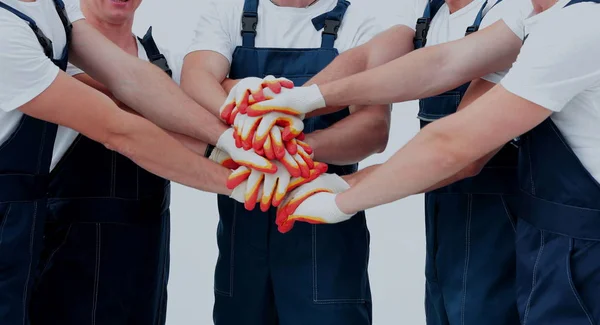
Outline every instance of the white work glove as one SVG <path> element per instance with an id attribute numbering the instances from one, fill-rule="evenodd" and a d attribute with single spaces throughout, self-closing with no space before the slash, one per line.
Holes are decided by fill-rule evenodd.
<path id="1" fill-rule="evenodd" d="M 342 222 L 349 219 L 353 216 L 346 214 L 340 210 L 335 202 L 336 195 L 350 188 L 350 187 L 340 176 L 333 174 L 323 174 L 312 182 L 305 184 L 290 192 L 284 201 L 280 206 L 277 213 L 276 223 L 280 232 L 283 233 L 289 232 L 293 227 L 296 221 L 301 221 L 313 224 L 329 224 Z"/>
<path id="2" fill-rule="evenodd" d="M 327 170 L 327 165 L 322 163 L 316 163 L 316 165 L 307 178 L 293 178 L 279 162 L 274 162 L 278 167 L 277 173 L 272 174 L 268 174 L 242 166 L 235 170 L 228 179 L 227 183 L 227 187 L 234 190 L 231 197 L 238 200 L 243 197 L 243 201 L 247 210 L 253 210 L 257 202 L 260 202 L 260 208 L 264 213 L 272 206 L 276 207 L 280 205 L 288 191 L 311 181 L 315 179 Z"/>
<path id="3" fill-rule="evenodd" d="M 240 167 L 240 165 L 235 162 L 231 157 L 230 155 L 223 151 L 217 148 L 215 148 L 209 157 L 209 161 L 210 160 L 229 169 L 235 170 L 236 169 Z"/>
<path id="4" fill-rule="evenodd" d="M 217 148 L 227 153 L 233 161 L 242 166 L 245 166 L 269 174 L 275 173 L 277 170 L 277 166 L 265 158 L 259 155 L 252 150 L 245 150 L 236 146 L 234 136 L 233 138 L 234 130 L 230 128 L 225 131 L 219 138 L 216 145 Z"/>
<path id="5" fill-rule="evenodd" d="M 292 89 L 282 89 L 280 93 L 276 96 L 274 98 L 263 101 L 259 101 L 247 107 L 246 111 L 249 116 L 259 116 L 271 112 L 277 112 L 297 116 L 303 118 L 305 114 L 326 106 L 325 100 L 320 90 L 317 85 L 313 85 L 306 87 L 296 87 Z"/>
<path id="6" fill-rule="evenodd" d="M 275 126 L 282 127 L 281 137 L 283 141 L 289 141 L 299 136 L 304 128 L 304 123 L 298 117 L 278 112 L 272 112 L 259 116 L 251 117 L 246 114 L 237 114 L 234 120 L 233 126 L 237 134 L 240 138 L 244 148 L 253 148 L 257 150 L 264 147 L 265 143 L 270 135 L 271 129 Z"/>
<path id="7" fill-rule="evenodd" d="M 224 104 L 220 109 L 220 117 L 229 124 L 232 125 L 236 115 L 240 113 L 244 114 L 249 104 L 257 101 L 266 100 L 263 90 L 267 87 L 272 94 L 279 94 L 284 87 L 290 89 L 294 87 L 293 82 L 285 78 L 276 78 L 270 75 L 263 79 L 255 77 L 250 77 L 240 80 L 231 90 Z M 250 102 L 250 97 L 252 96 L 252 102 Z"/>

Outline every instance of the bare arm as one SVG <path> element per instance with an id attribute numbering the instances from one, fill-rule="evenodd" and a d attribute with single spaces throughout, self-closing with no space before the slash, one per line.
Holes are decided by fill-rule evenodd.
<path id="1" fill-rule="evenodd" d="M 215 144 L 220 136 L 227 128 L 219 119 L 185 95 L 183 91 L 162 71 L 150 63 L 141 60 L 126 53 L 104 37 L 84 20 L 74 22 L 72 35 L 73 41 L 70 51 L 72 62 L 98 81 L 105 85 L 119 100 L 156 124 L 165 129 L 199 139 L 208 143 Z"/>
<path id="2" fill-rule="evenodd" d="M 225 101 L 228 94 L 221 85 L 225 80 L 230 68 L 228 60 L 219 53 L 210 51 L 196 51 L 189 54 L 185 57 L 182 73 L 181 82 L 181 86 L 184 91 L 199 104 L 206 108 L 215 116 L 219 117 L 219 110 Z"/>
<path id="3" fill-rule="evenodd" d="M 454 183 L 465 178 L 476 176 L 496 153 L 502 148 L 500 147 L 488 154 L 472 163 L 468 166 L 464 168 L 458 173 L 424 191 L 426 192 L 434 190 Z M 477 79 L 471 83 L 460 104 L 457 111 L 459 111 L 471 104 L 490 90 L 496 85 L 483 79 Z"/>
<path id="4" fill-rule="evenodd" d="M 330 64 L 318 74 L 308 81 L 305 85 L 318 84 L 323 84 L 347 77 L 379 66 L 389 62 L 406 54 L 413 50 L 413 44 L 414 30 L 404 25 L 397 25 L 379 34 L 364 44 L 345 52 L 340 55 Z M 320 115 L 339 110 L 342 106 L 338 107 L 331 107 L 318 110 L 307 115 L 308 117 Z"/>
<path id="5" fill-rule="evenodd" d="M 332 164 L 341 165 L 345 165 L 358 162 L 373 154 L 383 152 L 387 145 L 391 121 L 391 111 L 388 105 L 372 107 L 350 107 L 351 115 L 345 118 L 326 129 L 313 132 L 306 135 L 305 142 L 309 144 L 313 149 L 315 154 L 315 160 Z"/>
<path id="6" fill-rule="evenodd" d="M 347 212 L 354 212 L 391 202 L 422 191 L 455 174 L 473 162 L 518 136 L 533 128 L 550 116 L 551 111 L 515 95 L 498 85 L 488 93 L 463 110 L 429 125 L 385 163 L 377 168 L 357 185 L 337 197 L 336 201 L 341 210 Z"/>
<path id="7" fill-rule="evenodd" d="M 64 72 L 60 73 L 48 89 L 20 108 L 21 111 L 33 117 L 69 127 L 100 143 L 128 157 L 145 169 L 160 176 L 201 190 L 224 194 L 232 193 L 225 186 L 229 170 L 193 153 L 158 127 L 145 119 L 119 109 L 108 97 L 68 76 Z"/>
<path id="8" fill-rule="evenodd" d="M 499 21 L 491 26 L 459 40 L 417 50 L 386 64 L 356 75 L 319 86 L 328 106 L 363 105 L 384 104 L 400 102 L 433 96 L 454 88 L 464 83 L 481 77 L 490 73 L 507 69 L 515 60 L 520 50 L 522 42 L 503 21 Z"/>
<path id="9" fill-rule="evenodd" d="M 130 113 L 140 116 L 139 113 L 135 112 L 125 105 L 116 99 L 108 89 L 103 85 L 92 78 L 88 75 L 84 73 L 81 73 L 74 76 L 74 78 L 95 89 L 103 93 L 109 97 L 114 103 L 122 109 Z M 204 155 L 204 153 L 207 147 L 207 144 L 201 141 L 194 138 L 177 133 L 165 130 L 165 132 L 183 144 L 187 148 L 200 155 Z"/>

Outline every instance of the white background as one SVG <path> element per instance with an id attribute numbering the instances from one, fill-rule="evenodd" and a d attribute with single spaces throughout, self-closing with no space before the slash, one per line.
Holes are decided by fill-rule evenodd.
<path id="1" fill-rule="evenodd" d="M 398 324 L 416 325 L 425 324 L 424 309 L 424 256 L 425 252 L 423 198 L 419 195 L 367 211 L 368 222 L 372 237 L 371 243 L 370 275 L 373 295 L 374 325 Z M 172 224 L 171 267 L 169 291 L 168 325 L 212 324 L 213 284 L 214 264 L 217 256 L 216 235 L 217 214 L 216 196 L 174 184 L 172 196 Z M 183 51 L 192 37 L 193 28 L 208 0 L 144 0 L 137 14 L 134 30 L 138 35 L 143 35 L 148 26 L 152 25 L 157 42 L 172 51 Z M 418 131 L 417 108 L 415 102 L 394 105 L 392 127 L 387 151 L 363 161 L 361 167 L 385 161 Z M 374 10 L 394 10 L 399 0 L 352 0 L 352 2 L 368 1 Z"/>

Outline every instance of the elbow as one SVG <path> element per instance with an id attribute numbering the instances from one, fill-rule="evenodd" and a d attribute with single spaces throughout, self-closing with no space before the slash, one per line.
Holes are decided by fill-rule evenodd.
<path id="1" fill-rule="evenodd" d="M 484 165 L 477 163 L 472 163 L 472 164 L 466 167 L 463 171 L 463 178 L 468 178 L 477 176 L 482 170 L 484 166 Z"/>
<path id="2" fill-rule="evenodd" d="M 133 134 L 132 130 L 129 126 L 128 118 L 124 118 L 121 116 L 118 118 L 111 118 L 107 124 L 102 137 L 99 142 L 103 144 L 108 149 L 119 153 L 129 158 L 133 158 L 132 134 Z M 122 114 L 114 114 L 118 116 Z"/>
<path id="3" fill-rule="evenodd" d="M 382 123 L 379 128 L 375 128 L 374 141 L 374 153 L 378 154 L 383 153 L 386 149 L 389 141 L 390 127 L 389 123 L 385 122 L 387 123 Z"/>

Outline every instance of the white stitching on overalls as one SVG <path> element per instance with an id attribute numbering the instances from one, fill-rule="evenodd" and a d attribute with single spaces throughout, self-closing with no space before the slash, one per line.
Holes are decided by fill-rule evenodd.
<path id="1" fill-rule="evenodd" d="M 577 291 L 574 285 L 572 277 L 571 268 L 571 252 L 573 248 L 573 239 L 569 239 L 569 254 L 567 255 L 566 262 L 567 278 L 572 291 L 581 308 L 585 314 L 589 321 L 590 325 L 595 325 L 589 313 Z"/>
<path id="2" fill-rule="evenodd" d="M 543 252 L 545 244 L 544 231 L 540 231 L 540 249 L 537 256 L 535 264 L 534 263 L 532 282 L 532 288 L 529 296 L 527 302 L 523 321 L 523 325 L 527 325 L 527 320 L 530 309 L 531 300 L 535 290 L 536 280 L 536 276 L 537 270 L 541 256 Z"/>
<path id="3" fill-rule="evenodd" d="M 6 224 L 12 208 L 12 205 L 10 204 L 9 203 L 8 208 L 1 226 L 0 227 L 0 248 L 3 240 L 3 234 L 5 227 Z"/>
<path id="4" fill-rule="evenodd" d="M 466 223 L 465 246 L 465 259 L 463 277 L 463 295 L 461 305 L 461 324 L 464 325 L 465 321 L 465 312 L 467 291 L 468 275 L 468 269 L 470 257 L 470 232 L 472 212 L 472 194 L 468 194 L 468 211 Z"/>
<path id="5" fill-rule="evenodd" d="M 23 325 L 27 324 L 26 323 L 27 309 L 27 302 L 28 288 L 31 275 L 31 269 L 33 261 L 33 247 L 35 236 L 34 237 L 36 227 L 37 217 L 38 203 L 36 200 L 34 204 L 33 222 L 30 234 L 30 248 L 29 246 L 30 261 L 28 269 L 28 272 L 24 288 L 23 299 L 23 308 L 24 312 L 23 319 Z"/>
<path id="6" fill-rule="evenodd" d="M 507 205 L 504 199 L 504 196 L 502 195 L 500 195 L 501 200 L 505 211 L 511 225 L 515 233 L 516 233 L 516 226 L 512 218 L 512 216 L 510 212 L 508 210 Z"/>
<path id="7" fill-rule="evenodd" d="M 94 294 L 92 310 L 92 325 L 96 325 L 96 315 L 98 300 L 98 294 L 100 266 L 101 260 L 100 256 L 101 252 L 101 227 L 100 223 L 96 223 L 96 265 L 94 285 Z"/>

